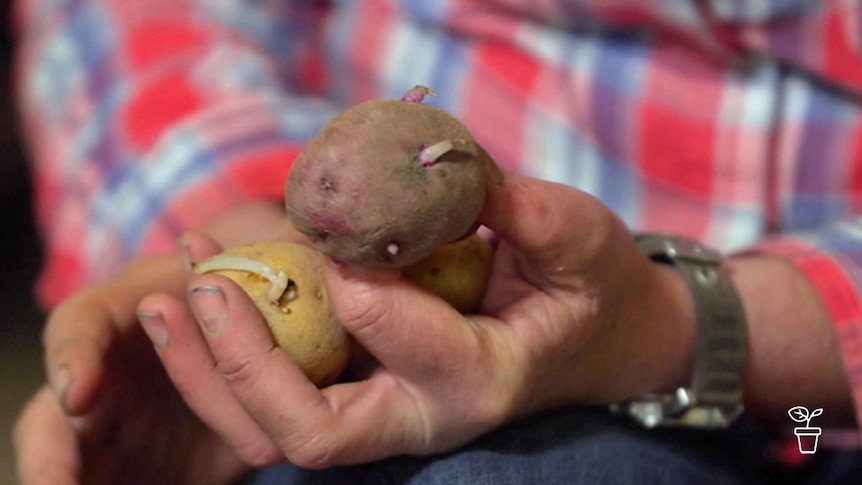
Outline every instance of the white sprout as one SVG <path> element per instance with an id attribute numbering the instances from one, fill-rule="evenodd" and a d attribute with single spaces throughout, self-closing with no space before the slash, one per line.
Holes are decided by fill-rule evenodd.
<path id="1" fill-rule="evenodd" d="M 462 147 L 469 144 L 467 140 L 460 138 L 454 138 L 437 142 L 421 149 L 419 155 L 419 160 L 424 168 L 434 165 L 440 157 L 451 151 L 457 147 Z"/>
<path id="2" fill-rule="evenodd" d="M 387 245 L 386 249 L 388 253 L 392 256 L 396 256 L 400 251 L 400 247 L 397 243 L 393 242 L 392 242 Z"/>
<path id="3" fill-rule="evenodd" d="M 266 294 L 267 299 L 275 305 L 283 296 L 286 301 L 290 301 L 296 297 L 296 289 L 289 286 L 289 279 L 284 271 L 278 271 L 266 264 L 250 258 L 232 255 L 218 254 L 194 266 L 194 272 L 202 274 L 214 271 L 227 270 L 243 271 L 256 274 L 270 282 L 269 288 Z"/>
<path id="4" fill-rule="evenodd" d="M 423 167 L 427 167 L 433 165 L 442 156 L 453 149 L 454 147 L 452 140 L 443 140 L 445 141 L 438 142 L 424 148 L 420 152 L 419 159 Z"/>

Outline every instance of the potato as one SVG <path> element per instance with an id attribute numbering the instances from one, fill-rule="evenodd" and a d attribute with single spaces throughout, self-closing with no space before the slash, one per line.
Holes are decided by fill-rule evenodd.
<path id="1" fill-rule="evenodd" d="M 266 321 L 274 342 L 288 354 L 314 384 L 323 385 L 335 380 L 346 364 L 350 353 L 350 338 L 335 316 L 324 281 L 321 265 L 328 264 L 320 253 L 307 246 L 293 243 L 266 241 L 230 248 L 215 256 L 195 265 L 195 271 L 201 273 L 215 272 L 224 275 L 239 285 L 250 297 Z"/>
<path id="2" fill-rule="evenodd" d="M 471 313 L 476 311 L 484 296 L 486 287 L 492 269 L 493 249 L 476 233 L 459 241 L 437 247 L 425 258 L 402 269 L 403 274 L 409 279 L 442 298 L 461 313 Z"/>
<path id="3" fill-rule="evenodd" d="M 332 119 L 309 144 L 291 166 L 286 186 L 286 210 L 294 226 L 309 237 L 320 251 L 338 261 L 377 267 L 402 267 L 416 262 L 426 256 L 437 246 L 460 239 L 475 230 L 486 192 L 486 173 L 493 162 L 461 123 L 446 112 L 420 103 L 400 100 L 375 100 L 351 107 Z"/>

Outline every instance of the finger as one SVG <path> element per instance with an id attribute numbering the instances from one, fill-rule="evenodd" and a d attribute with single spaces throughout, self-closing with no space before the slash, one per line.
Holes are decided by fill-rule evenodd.
<path id="1" fill-rule="evenodd" d="M 192 309 L 216 364 L 215 369 L 224 380 L 234 396 L 269 435 L 281 444 L 291 440 L 291 429 L 296 422 L 321 423 L 329 418 L 329 409 L 316 386 L 309 381 L 298 366 L 292 362 L 286 354 L 274 344 L 265 323 L 257 309 L 241 288 L 223 276 L 208 274 L 192 278 L 190 297 Z"/>
<path id="2" fill-rule="evenodd" d="M 493 248 L 497 248 L 498 238 L 495 232 L 486 226 L 482 225 L 477 229 L 477 234 L 487 243 Z"/>
<path id="3" fill-rule="evenodd" d="M 512 344 L 516 336 L 501 322 L 476 316 L 468 319 L 439 298 L 402 278 L 395 272 L 364 269 L 353 266 L 325 267 L 326 282 L 339 320 L 365 349 L 383 366 L 363 387 L 333 386 L 322 391 L 332 407 L 340 411 L 338 423 L 361 423 L 339 431 L 346 443 L 366 443 L 370 436 L 378 439 L 376 448 L 343 450 L 368 459 L 383 458 L 388 453 L 427 453 L 438 452 L 461 444 L 511 415 L 516 396 L 508 392 L 523 374 L 516 366 L 523 358 Z"/>
<path id="4" fill-rule="evenodd" d="M 169 377 L 187 404 L 203 422 L 213 429 L 244 462 L 258 466 L 272 463 L 283 457 L 281 452 L 238 402 L 221 373 L 217 370 L 215 361 L 190 311 L 186 305 L 171 295 L 155 294 L 146 297 L 140 304 L 138 314 L 142 325 L 153 342 L 159 357 Z"/>
<path id="5" fill-rule="evenodd" d="M 532 276 L 583 274 L 590 265 L 599 265 L 603 263 L 595 258 L 611 256 L 603 253 L 609 242 L 621 238 L 631 239 L 629 232 L 622 222 L 598 200 L 586 193 L 565 185 L 541 180 L 505 171 L 503 176 L 493 183 L 489 183 L 485 206 L 480 217 L 481 222 L 495 231 L 502 240 L 516 249 L 529 265 Z"/>
<path id="6" fill-rule="evenodd" d="M 103 314 L 98 311 L 87 311 L 94 306 L 73 300 L 66 302 L 67 307 L 61 306 L 50 317 L 43 333 L 43 340 L 45 349 L 45 366 L 49 382 L 59 403 L 69 415 L 80 415 L 90 410 L 102 379 L 104 370 L 104 360 L 107 349 L 116 337 L 117 331 L 112 322 Z"/>
<path id="7" fill-rule="evenodd" d="M 407 399 L 403 390 L 390 379 L 376 379 L 355 383 L 333 385 L 321 392 L 281 350 L 274 346 L 265 324 L 253 304 L 241 289 L 225 278 L 215 275 L 204 275 L 193 280 L 192 305 L 210 349 L 217 363 L 216 368 L 225 379 L 233 394 L 252 417 L 292 462 L 300 466 L 312 468 L 379 458 L 405 449 L 406 436 L 422 436 L 416 429 L 419 419 L 408 419 L 411 408 L 403 404 Z"/>
<path id="8" fill-rule="evenodd" d="M 64 410 L 73 415 L 79 415 L 88 411 L 92 406 L 103 378 L 105 356 L 111 346 L 120 339 L 130 338 L 131 334 L 139 331 L 136 315 L 137 304 L 146 294 L 158 291 L 182 293 L 183 289 L 182 266 L 178 257 L 172 256 L 160 256 L 140 260 L 128 266 L 109 282 L 85 290 L 64 301 L 49 317 L 43 336 L 45 351 L 45 363 L 50 382 Z"/>
<path id="9" fill-rule="evenodd" d="M 344 327 L 387 369 L 408 380 L 423 381 L 435 376 L 458 356 L 452 355 L 456 349 L 479 346 L 477 330 L 467 319 L 444 301 L 403 278 L 396 272 L 362 268 L 351 265 L 325 267 L 326 282 L 336 314 Z M 422 342 L 422 352 L 417 352 L 416 342 Z"/>
<path id="10" fill-rule="evenodd" d="M 193 231 L 186 231 L 181 236 L 178 241 L 179 250 L 187 275 L 190 275 L 190 271 L 195 264 L 200 262 L 207 258 L 220 252 L 222 248 L 214 239 L 204 233 Z"/>
<path id="11" fill-rule="evenodd" d="M 24 485 L 73 484 L 77 482 L 81 464 L 78 459 L 78 445 L 69 420 L 64 414 L 50 388 L 46 387 L 41 388 L 24 409 L 13 431 L 13 440 L 16 453 L 16 463 L 19 480 Z"/>

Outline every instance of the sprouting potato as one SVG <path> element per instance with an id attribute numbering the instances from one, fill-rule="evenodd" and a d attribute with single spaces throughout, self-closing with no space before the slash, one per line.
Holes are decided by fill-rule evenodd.
<path id="1" fill-rule="evenodd" d="M 321 264 L 329 264 L 319 252 L 310 247 L 294 243 L 267 241 L 230 248 L 196 265 L 193 269 L 199 273 L 219 273 L 231 279 L 248 294 L 267 323 L 274 342 L 292 358 L 312 382 L 323 386 L 335 380 L 346 364 L 350 351 L 350 337 L 335 316 L 325 284 Z"/>
<path id="2" fill-rule="evenodd" d="M 318 249 L 333 259 L 353 264 L 381 267 L 403 267 L 421 260 L 436 247 L 462 238 L 475 231 L 485 198 L 487 173 L 494 162 L 459 121 L 444 111 L 420 103 L 424 96 L 433 92 L 418 85 L 400 100 L 375 100 L 362 103 L 345 110 L 327 123 L 292 165 L 286 185 L 285 203 L 288 215 L 295 227 L 310 238 Z"/>

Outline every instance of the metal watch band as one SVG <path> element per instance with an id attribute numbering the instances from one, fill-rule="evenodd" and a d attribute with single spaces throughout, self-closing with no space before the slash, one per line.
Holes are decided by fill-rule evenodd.
<path id="1" fill-rule="evenodd" d="M 746 353 L 746 323 L 744 309 L 732 283 L 722 268 L 722 255 L 689 239 L 659 234 L 643 234 L 635 236 L 638 247 L 653 260 L 673 265 L 680 273 L 689 287 L 695 306 L 697 325 L 697 334 L 693 360 L 692 382 L 689 387 L 679 388 L 674 393 L 650 395 L 611 407 L 617 411 L 628 414 L 645 426 L 681 426 L 705 428 L 723 428 L 729 426 L 743 412 L 743 370 Z"/>

